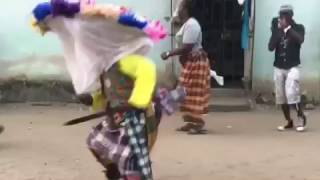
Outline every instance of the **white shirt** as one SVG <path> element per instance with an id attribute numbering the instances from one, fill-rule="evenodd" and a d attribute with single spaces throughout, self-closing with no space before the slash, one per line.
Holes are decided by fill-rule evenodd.
<path id="1" fill-rule="evenodd" d="M 184 44 L 194 44 L 193 50 L 203 49 L 202 48 L 202 32 L 201 27 L 198 21 L 194 18 L 189 18 L 183 25 L 176 35 L 176 39 L 179 47 L 181 47 L 183 43 Z"/>

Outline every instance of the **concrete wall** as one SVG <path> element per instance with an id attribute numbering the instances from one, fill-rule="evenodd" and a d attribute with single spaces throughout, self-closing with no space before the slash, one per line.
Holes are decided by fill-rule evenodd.
<path id="1" fill-rule="evenodd" d="M 41 1 L 32 0 L 26 1 L 13 0 L 1 2 L 4 4 L 0 6 L 0 20 L 1 24 L 0 33 L 0 78 L 5 79 L 20 76 L 18 77 L 26 76 L 35 79 L 40 79 L 52 77 L 57 78 L 66 79 L 65 73 L 63 69 L 63 63 L 60 63 L 59 55 L 61 51 L 59 44 L 56 38 L 52 35 L 43 38 L 31 29 L 31 11 L 35 4 Z"/>
<path id="2" fill-rule="evenodd" d="M 8 89 L 13 89 L 8 87 L 11 84 L 19 83 L 19 88 L 13 93 L 20 93 L 19 89 L 23 88 L 23 82 L 34 82 L 48 84 L 65 81 L 70 82 L 70 79 L 65 67 L 62 55 L 62 49 L 55 35 L 49 34 L 43 37 L 32 29 L 30 24 L 32 8 L 38 3 L 44 0 L 31 0 L 25 1 L 17 0 L 3 1 L 0 7 L 0 20 L 1 24 L 0 33 L 0 97 L 0 101 L 11 101 L 16 97 L 13 95 L 8 95 Z M 144 15 L 153 19 L 160 19 L 163 23 L 168 25 L 168 23 L 164 21 L 164 16 L 171 16 L 171 1 L 155 0 L 141 0 L 137 1 L 127 0 L 98 0 L 97 3 L 112 3 L 124 5 L 131 8 Z M 160 58 L 160 53 L 170 48 L 170 39 L 168 38 L 167 40 L 157 44 L 149 56 L 157 63 L 159 72 L 164 74 L 165 65 Z M 4 100 L 7 96 L 11 96 L 10 100 Z M 41 95 L 37 98 L 37 99 L 41 100 Z"/>
<path id="3" fill-rule="evenodd" d="M 256 0 L 256 13 L 255 34 L 254 49 L 253 72 L 253 91 L 257 93 L 264 93 L 271 94 L 273 91 L 273 68 L 274 54 L 268 51 L 267 46 L 271 33 L 270 26 L 271 28 L 271 19 L 276 16 L 281 5 L 289 3 L 293 5 L 295 9 L 295 15 L 294 17 L 297 22 L 304 24 L 306 31 L 305 41 L 302 48 L 302 85 L 304 93 L 306 93 L 310 99 L 320 100 L 320 45 L 320 35 L 319 31 L 320 27 L 320 20 L 318 16 L 320 1 L 316 0 L 310 0 L 306 1 L 298 0 Z"/>

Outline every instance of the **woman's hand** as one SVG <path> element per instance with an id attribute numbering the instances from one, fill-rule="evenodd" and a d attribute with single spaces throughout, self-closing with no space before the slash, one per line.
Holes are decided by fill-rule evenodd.
<path id="1" fill-rule="evenodd" d="M 167 60 L 170 56 L 169 57 L 170 53 L 169 52 L 165 52 L 161 54 L 161 58 L 164 60 Z"/>

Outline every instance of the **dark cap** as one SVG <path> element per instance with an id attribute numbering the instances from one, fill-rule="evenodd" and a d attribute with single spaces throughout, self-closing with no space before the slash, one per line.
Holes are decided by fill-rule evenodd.
<path id="1" fill-rule="evenodd" d="M 294 9 L 292 5 L 286 4 L 288 5 L 283 5 L 280 7 L 279 14 L 280 15 L 289 14 L 287 15 L 293 16 L 294 14 Z"/>

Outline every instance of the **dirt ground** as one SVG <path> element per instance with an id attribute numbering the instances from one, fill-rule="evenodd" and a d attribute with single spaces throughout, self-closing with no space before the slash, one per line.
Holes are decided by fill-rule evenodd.
<path id="1" fill-rule="evenodd" d="M 279 133 L 274 129 L 281 123 L 282 117 L 279 111 L 272 109 L 262 109 L 244 113 L 216 113 L 206 116 L 209 135 L 192 136 L 175 132 L 174 129 L 181 124 L 178 115 L 163 119 L 160 135 L 152 156 L 155 178 L 157 180 L 281 180 L 320 180 L 320 160 L 319 156 L 320 142 L 320 123 L 319 119 L 320 111 L 316 110 L 308 112 L 309 122 L 309 129 L 306 133 L 286 132 Z M 99 121 L 97 120 L 71 127 L 61 127 L 64 121 L 89 113 L 76 105 L 64 105 L 60 104 L 48 107 L 36 107 L 28 105 L 0 105 L 0 123 L 6 127 L 5 132 L 0 135 L 0 180 L 104 180 L 102 169 L 87 150 L 85 140 L 90 128 Z"/>

